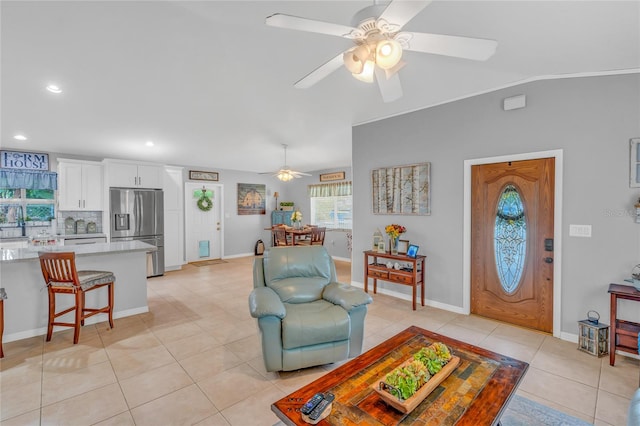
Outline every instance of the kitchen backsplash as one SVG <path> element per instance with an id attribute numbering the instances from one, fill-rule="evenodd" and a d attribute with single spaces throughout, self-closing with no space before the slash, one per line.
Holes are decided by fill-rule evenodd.
<path id="1" fill-rule="evenodd" d="M 84 220 L 84 226 L 87 227 L 90 222 L 95 223 L 96 229 L 95 233 L 103 233 L 102 218 L 103 211 L 57 211 L 57 234 L 63 235 L 71 233 L 65 230 L 65 222 L 68 218 L 72 218 L 74 222 L 78 220 Z"/>

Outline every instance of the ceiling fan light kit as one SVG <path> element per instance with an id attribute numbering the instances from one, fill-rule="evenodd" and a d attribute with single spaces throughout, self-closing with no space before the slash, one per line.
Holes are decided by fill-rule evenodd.
<path id="1" fill-rule="evenodd" d="M 311 174 L 295 171 L 289 168 L 287 164 L 287 158 L 286 154 L 288 145 L 286 144 L 282 144 L 284 151 L 284 160 L 285 160 L 284 164 L 278 171 L 274 172 L 260 173 L 263 174 L 270 174 L 275 177 L 279 179 L 280 181 L 287 182 L 295 178 L 300 178 L 303 176 L 311 176 Z"/>
<path id="2" fill-rule="evenodd" d="M 342 25 L 282 14 L 275 14 L 266 18 L 266 24 L 270 26 L 317 33 L 341 37 L 353 40 L 356 45 L 328 61 L 294 84 L 298 88 L 308 88 L 338 69 L 342 64 L 359 80 L 371 83 L 376 79 L 384 102 L 390 102 L 402 96 L 402 90 L 397 73 L 405 64 L 402 60 L 403 51 L 407 50 L 474 60 L 486 60 L 495 53 L 497 42 L 493 40 L 434 34 L 406 32 L 400 32 L 403 26 L 430 4 L 432 0 L 394 0 L 385 6 L 376 4 L 366 7 L 355 14 L 351 26 Z"/>

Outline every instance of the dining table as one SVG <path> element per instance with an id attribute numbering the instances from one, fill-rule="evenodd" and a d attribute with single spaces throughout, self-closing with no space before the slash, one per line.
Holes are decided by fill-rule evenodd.
<path id="1" fill-rule="evenodd" d="M 301 228 L 297 228 L 288 226 L 283 226 L 284 229 L 287 236 L 287 241 L 288 245 L 292 245 L 293 246 L 297 245 L 299 238 L 312 234 L 312 227 L 305 226 Z M 272 246 L 275 246 L 275 238 L 272 233 Z M 271 231 L 275 228 L 264 228 L 267 230 Z"/>

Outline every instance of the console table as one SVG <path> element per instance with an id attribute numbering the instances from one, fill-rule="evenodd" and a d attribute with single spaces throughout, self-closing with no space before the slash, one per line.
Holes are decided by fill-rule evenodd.
<path id="1" fill-rule="evenodd" d="M 417 287 L 420 283 L 421 289 L 421 303 L 424 307 L 425 277 L 425 270 L 424 263 L 426 256 L 418 254 L 415 258 L 404 255 L 397 255 L 369 250 L 364 252 L 364 290 L 368 293 L 368 284 L 369 278 L 373 279 L 373 293 L 377 293 L 377 279 L 381 280 L 412 287 L 412 308 L 416 311 L 416 297 Z M 400 262 L 404 264 L 411 264 L 400 269 L 387 268 L 385 264 L 389 261 L 392 263 Z M 377 259 L 382 259 L 385 261 L 379 263 Z M 373 258 L 372 263 L 369 263 L 371 258 Z"/>
<path id="2" fill-rule="evenodd" d="M 607 292 L 611 294 L 610 305 L 611 314 L 610 317 L 611 324 L 610 345 L 610 365 L 614 367 L 615 361 L 615 351 L 618 350 L 635 354 L 638 354 L 638 334 L 640 331 L 640 324 L 634 322 L 617 319 L 617 305 L 618 299 L 625 299 L 640 302 L 640 292 L 630 285 L 610 284 Z"/>

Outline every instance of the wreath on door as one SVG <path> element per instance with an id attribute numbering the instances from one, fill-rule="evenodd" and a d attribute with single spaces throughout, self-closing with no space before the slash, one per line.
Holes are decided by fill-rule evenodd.
<path id="1" fill-rule="evenodd" d="M 213 206 L 212 196 L 213 198 L 213 191 L 205 189 L 204 185 L 201 190 L 199 189 L 194 191 L 194 198 L 198 198 L 197 203 L 198 208 L 202 211 L 210 211 Z"/>
<path id="2" fill-rule="evenodd" d="M 211 210 L 213 206 L 213 202 L 210 198 L 205 195 L 207 194 L 204 194 L 198 199 L 197 204 L 198 208 L 202 211 L 209 211 Z"/>

